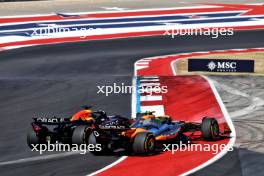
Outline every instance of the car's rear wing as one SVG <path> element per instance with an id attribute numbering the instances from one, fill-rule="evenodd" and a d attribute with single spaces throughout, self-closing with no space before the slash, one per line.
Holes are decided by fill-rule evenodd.
<path id="1" fill-rule="evenodd" d="M 37 118 L 33 118 L 34 122 L 44 124 L 60 124 L 64 123 L 62 124 L 68 124 L 73 122 L 69 120 L 71 119 L 69 118 L 62 118 L 54 117 L 50 118 L 36 117 Z"/>

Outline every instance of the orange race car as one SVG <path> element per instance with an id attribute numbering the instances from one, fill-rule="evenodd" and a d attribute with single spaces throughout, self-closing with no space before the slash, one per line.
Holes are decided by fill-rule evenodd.
<path id="1" fill-rule="evenodd" d="M 98 128 L 93 129 L 93 133 L 90 134 L 89 139 L 89 144 L 100 144 L 103 150 L 99 151 L 95 151 L 91 153 L 98 154 L 112 151 L 119 148 L 123 148 L 132 152 L 137 155 L 153 154 L 158 143 L 164 143 L 169 141 L 180 142 L 178 141 L 187 142 L 188 138 L 184 134 L 185 132 L 192 131 L 201 131 L 202 137 L 206 140 L 214 140 L 218 139 L 220 133 L 219 130 L 219 126 L 217 120 L 214 118 L 203 117 L 202 123 L 198 123 L 179 121 L 174 121 L 168 116 L 163 116 L 157 117 L 151 112 L 146 112 L 139 118 L 137 118 L 131 125 L 131 120 L 118 118 L 113 118 L 98 125 Z"/>

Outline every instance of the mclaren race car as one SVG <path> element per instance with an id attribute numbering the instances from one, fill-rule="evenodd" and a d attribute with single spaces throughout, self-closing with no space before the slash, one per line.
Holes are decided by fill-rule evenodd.
<path id="1" fill-rule="evenodd" d="M 113 118 L 98 125 L 98 128 L 94 129 L 92 133 L 90 133 L 89 139 L 89 143 L 95 145 L 100 144 L 103 150 L 99 152 L 97 151 L 91 152 L 95 155 L 113 151 L 119 148 L 123 148 L 130 151 L 136 155 L 144 155 L 153 154 L 157 148 L 158 144 L 165 143 L 169 141 L 174 143 L 181 141 L 185 142 L 189 139 L 183 134 L 186 132 L 190 132 L 201 131 L 201 134 L 204 140 L 217 140 L 219 137 L 219 126 L 217 121 L 215 118 L 203 117 L 202 123 L 198 123 L 179 121 L 174 121 L 168 116 L 163 116 L 157 117 L 151 112 L 145 112 L 142 117 L 138 118 L 132 123 L 127 119 L 117 119 Z"/>
<path id="2" fill-rule="evenodd" d="M 69 118 L 59 118 L 55 117 L 51 118 L 33 118 L 33 122 L 32 122 L 27 135 L 27 142 L 30 148 L 32 148 L 32 144 L 56 143 L 78 144 L 78 145 L 87 143 L 87 136 L 89 136 L 91 129 L 95 128 L 101 123 L 109 119 L 105 112 L 100 110 L 98 111 L 92 111 L 90 106 L 84 106 L 83 109 L 73 115 Z"/>

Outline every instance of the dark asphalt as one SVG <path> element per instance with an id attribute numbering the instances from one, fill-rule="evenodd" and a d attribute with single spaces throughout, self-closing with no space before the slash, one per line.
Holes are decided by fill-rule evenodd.
<path id="1" fill-rule="evenodd" d="M 119 156 L 105 156 L 95 157 L 89 154 L 60 157 L 55 159 L 45 159 L 32 162 L 26 162 L 18 164 L 12 164 L 1 166 L 1 162 L 33 157 L 39 155 L 30 151 L 26 144 L 26 131 L 33 116 L 69 116 L 79 109 L 82 104 L 90 104 L 95 106 L 95 108 L 103 109 L 111 114 L 115 113 L 128 116 L 131 112 L 131 99 L 130 95 L 112 95 L 108 97 L 101 94 L 97 94 L 97 86 L 106 85 L 110 85 L 114 83 L 120 84 L 124 82 L 127 85 L 131 84 L 133 72 L 133 63 L 137 60 L 145 57 L 177 53 L 181 52 L 202 51 L 233 48 L 264 47 L 264 31 L 245 31 L 243 32 L 236 32 L 234 36 L 224 36 L 217 39 L 212 39 L 207 36 L 185 37 L 177 37 L 173 39 L 166 37 L 143 37 L 124 39 L 70 43 L 41 46 L 37 46 L 6 51 L 0 53 L 0 104 L 1 120 L 0 127 L 1 131 L 0 136 L 0 175 L 84 175 L 96 170 L 116 160 Z M 225 169 L 230 171 L 224 173 L 236 173 L 240 172 L 236 157 L 232 157 L 232 162 L 236 162 L 237 167 L 228 164 L 227 160 L 221 163 Z M 205 173 L 210 173 L 210 168 L 214 168 L 214 165 L 199 172 L 199 176 Z M 214 175 L 225 175 L 219 172 Z"/>

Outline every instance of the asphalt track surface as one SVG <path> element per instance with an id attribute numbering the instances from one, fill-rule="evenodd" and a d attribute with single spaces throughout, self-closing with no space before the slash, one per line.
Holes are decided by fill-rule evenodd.
<path id="1" fill-rule="evenodd" d="M 204 1 L 196 0 L 181 1 L 175 0 L 166 1 L 162 0 L 154 0 L 150 1 L 140 0 L 122 0 L 124 1 L 116 0 L 102 0 L 98 1 L 92 0 L 41 0 L 18 0 L 19 2 L 3 2 L 0 1 L 1 5 L 0 6 L 0 16 L 18 15 L 22 15 L 56 13 L 67 13 L 78 12 L 107 11 L 111 10 L 118 11 L 127 9 L 128 10 L 142 9 L 157 8 L 161 8 L 182 7 L 200 5 L 201 3 L 233 3 L 231 4 L 240 3 L 238 4 L 247 3 L 262 3 L 262 0 L 234 0 L 230 2 L 230 0 L 202 0 Z"/>
<path id="2" fill-rule="evenodd" d="M 18 159 L 37 157 L 39 153 L 32 153 L 26 144 L 26 131 L 33 116 L 69 116 L 77 110 L 81 104 L 91 104 L 100 109 L 104 109 L 111 114 L 118 114 L 129 116 L 131 112 L 131 97 L 127 94 L 106 96 L 102 94 L 97 94 L 98 89 L 97 86 L 107 85 L 111 85 L 115 82 L 120 85 L 123 81 L 127 85 L 131 84 L 131 80 L 133 75 L 133 65 L 136 60 L 146 57 L 195 51 L 205 51 L 209 50 L 238 48 L 261 47 L 264 45 L 264 35 L 263 31 L 245 31 L 243 32 L 236 32 L 234 36 L 230 37 L 220 37 L 217 39 L 212 39 L 207 36 L 177 37 L 173 39 L 161 36 L 151 37 L 144 37 L 98 41 L 94 41 L 70 43 L 51 45 L 30 47 L 1 52 L 0 55 L 0 98 L 1 102 L 0 107 L 1 117 L 0 130 L 1 128 L 0 142 L 0 171 L 1 175 L 84 175 L 97 170 L 116 160 L 120 156 L 105 156 L 95 157 L 89 154 L 82 155 L 78 154 L 65 156 L 61 154 L 57 157 L 46 159 L 38 159 L 35 161 Z M 240 175 L 241 171 L 237 156 L 234 152 L 229 154 L 212 166 L 199 172 L 198 175 L 203 175 L 214 171 L 214 175 L 224 175 L 228 173 L 231 175 Z M 216 172 L 212 168 L 219 168 L 219 166 L 225 170 L 216 169 L 220 171 Z M 7 161 L 15 161 L 8 164 L 2 164 Z"/>

